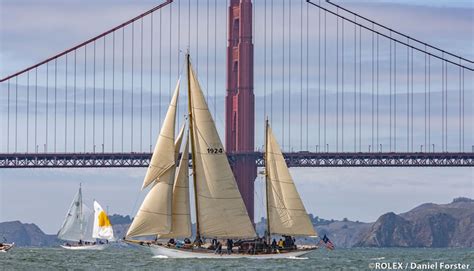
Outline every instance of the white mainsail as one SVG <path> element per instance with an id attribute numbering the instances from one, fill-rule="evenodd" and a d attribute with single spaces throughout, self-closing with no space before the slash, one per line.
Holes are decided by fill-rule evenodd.
<path id="1" fill-rule="evenodd" d="M 152 187 L 145 198 L 127 233 L 127 237 L 145 236 L 167 234 L 171 231 L 172 215 L 172 208 L 171 203 L 176 166 L 175 145 L 174 138 L 177 101 L 179 93 L 179 80 L 177 85 L 166 115 L 147 173 L 143 184 L 143 188 L 153 183 Z"/>
<path id="2" fill-rule="evenodd" d="M 92 227 L 92 211 L 83 203 L 82 196 L 82 190 L 80 186 L 78 193 L 75 196 L 72 202 L 65 219 L 58 233 L 58 238 L 62 240 L 73 241 L 95 241 L 92 237 L 91 231 Z"/>
<path id="3" fill-rule="evenodd" d="M 297 190 L 279 146 L 270 127 L 267 125 L 266 152 L 266 158 L 267 190 L 267 199 L 268 221 L 271 234 L 276 234 L 296 236 L 317 236 Z"/>
<path id="4" fill-rule="evenodd" d="M 176 161 L 174 153 L 174 143 L 175 125 L 177 101 L 179 93 L 180 81 L 178 80 L 171 102 L 156 143 L 155 147 L 143 184 L 142 189 L 143 189 L 162 176 L 175 165 Z"/>
<path id="5" fill-rule="evenodd" d="M 114 240 L 114 235 L 112 226 L 108 217 L 106 213 L 97 201 L 94 201 L 94 225 L 92 235 L 93 238 L 101 239 Z"/>
<path id="6" fill-rule="evenodd" d="M 193 129 L 195 145 L 192 159 L 195 164 L 195 174 L 197 190 L 197 209 L 200 234 L 205 237 L 228 238 L 251 238 L 257 235 L 252 225 L 242 198 L 237 186 L 233 173 L 228 162 L 227 157 L 199 83 L 192 68 L 193 67 L 189 67 L 190 71 L 189 77 L 191 89 L 191 106 L 193 121 Z"/>
<path id="7" fill-rule="evenodd" d="M 170 234 L 160 235 L 159 238 L 173 238 L 180 237 L 182 238 L 191 237 L 192 234 L 191 229 L 190 200 L 189 193 L 189 151 L 188 153 L 189 145 L 189 136 L 187 134 L 185 144 L 177 171 L 173 189 L 172 210 L 172 228 Z"/>

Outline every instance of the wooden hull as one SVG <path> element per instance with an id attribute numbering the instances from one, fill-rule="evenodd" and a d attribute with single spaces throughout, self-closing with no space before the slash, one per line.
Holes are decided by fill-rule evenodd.
<path id="1" fill-rule="evenodd" d="M 258 254 L 254 255 L 250 254 L 241 254 L 237 253 L 227 254 L 225 250 L 223 250 L 223 254 L 215 254 L 212 250 L 204 249 L 179 249 L 166 247 L 159 245 L 149 245 L 150 248 L 155 257 L 164 258 L 202 258 L 225 259 L 252 258 L 257 259 L 276 259 L 295 258 L 303 256 L 315 250 L 317 248 L 312 248 L 308 249 L 292 251 L 288 252 L 271 254 Z"/>
<path id="2" fill-rule="evenodd" d="M 13 248 L 15 245 L 15 243 L 11 243 L 11 244 L 4 243 L 2 247 L 0 247 L 0 252 L 6 252 Z"/>
<path id="3" fill-rule="evenodd" d="M 71 246 L 61 245 L 62 248 L 70 250 L 103 250 L 108 246 L 105 244 L 99 244 L 95 245 L 89 245 L 75 246 Z"/>

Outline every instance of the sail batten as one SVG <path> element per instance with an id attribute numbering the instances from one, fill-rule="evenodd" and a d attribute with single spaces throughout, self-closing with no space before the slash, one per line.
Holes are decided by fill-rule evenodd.
<path id="1" fill-rule="evenodd" d="M 191 67 L 189 76 L 191 92 L 191 107 L 194 142 L 193 164 L 195 169 L 197 203 L 197 210 L 199 225 L 199 234 L 205 237 L 228 238 L 254 238 L 256 234 L 239 191 L 225 152 L 214 122 L 208 108 L 207 103 L 195 74 Z"/>
<path id="2" fill-rule="evenodd" d="M 278 143 L 275 138 L 271 129 L 267 123 L 266 142 L 266 169 L 267 181 L 266 185 L 267 199 L 268 226 L 271 234 L 278 234 L 296 236 L 316 236 L 316 233 L 310 220 L 290 173 Z"/>

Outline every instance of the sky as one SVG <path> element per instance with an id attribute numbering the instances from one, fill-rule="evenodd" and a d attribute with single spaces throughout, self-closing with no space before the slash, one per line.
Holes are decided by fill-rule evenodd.
<path id="1" fill-rule="evenodd" d="M 328 219 L 348 219 L 370 222 L 382 214 L 391 211 L 398 213 L 406 211 L 424 202 L 446 203 L 459 196 L 474 197 L 474 173 L 472 168 L 293 168 L 291 172 L 309 213 Z M 154 6 L 156 1 L 147 0 L 133 1 L 65 1 L 0 0 L 0 78 L 57 53 L 118 24 Z M 29 223 L 37 223 L 46 233 L 56 233 L 66 213 L 68 207 L 80 183 L 84 186 L 84 195 L 89 202 L 96 198 L 104 206 L 108 206 L 111 213 L 134 215 L 146 193 L 139 191 L 146 169 L 0 169 L 0 221 L 20 220 Z M 474 8 L 471 1 L 387 1 L 339 1 L 335 2 L 409 35 L 470 59 L 474 58 Z M 263 56 L 268 56 L 268 50 L 269 38 L 263 39 L 265 20 L 259 15 L 255 20 L 255 82 L 257 123 L 261 122 L 265 113 L 269 113 L 269 97 L 264 95 L 263 89 L 268 87 L 268 63 L 263 60 Z M 219 90 L 224 86 L 225 73 L 220 68 L 205 64 L 205 43 L 199 41 L 199 54 L 194 57 L 202 85 L 212 93 L 214 79 Z M 216 51 L 216 62 L 220 65 L 225 64 L 225 29 L 220 25 L 216 29 L 218 43 L 215 49 L 211 43 L 210 51 Z M 220 92 L 214 101 L 210 99 L 210 107 L 216 106 L 216 123 L 223 137 L 223 128 L 223 96 Z M 297 41 L 291 52 L 295 60 L 291 65 L 293 72 L 291 85 L 297 87 L 301 61 Z M 256 179 L 256 220 L 263 215 L 264 205 L 263 201 L 262 178 Z M 163 68 L 163 90 L 174 84 L 176 77 L 175 71 L 180 64 L 176 61 L 171 70 Z M 143 135 L 145 149 L 154 142 L 159 123 L 153 123 Z M 275 38 L 275 58 L 274 69 L 280 71 L 283 64 L 280 56 L 281 38 L 280 32 Z M 311 126 L 303 139 L 310 142 L 311 150 L 318 143 L 316 126 Z M 299 134 L 295 127 L 295 132 L 285 138 L 292 144 L 286 144 L 286 149 L 299 148 Z M 312 21 L 315 25 L 311 30 L 309 42 L 312 47 L 317 45 L 316 21 Z M 275 112 L 274 123 L 276 133 L 281 134 L 280 112 Z M 316 124 L 318 117 L 316 111 L 311 110 L 303 117 Z M 6 142 L 3 130 L 1 147 L 3 152 L 13 147 L 13 141 Z M 218 21 L 225 21 L 225 8 L 219 0 Z M 310 89 L 314 90 L 309 98 L 314 100 L 318 81 L 310 80 Z M 281 78 L 275 75 L 276 94 L 280 93 Z M 257 147 L 261 145 L 261 129 L 256 129 Z M 472 109 L 468 107 L 466 123 L 472 123 Z M 310 61 L 309 71 L 317 71 L 316 61 Z M 466 147 L 470 149 L 473 133 L 468 133 Z M 5 116 L 5 97 L 2 96 L 1 113 Z M 334 122 L 334 109 L 329 110 L 329 122 Z M 423 136 L 415 133 L 416 149 Z M 364 135 L 363 145 L 365 150 L 371 140 Z M 263 0 L 256 0 L 257 10 L 263 9 Z M 165 44 L 162 57 L 171 59 Z M 167 104 L 165 90 L 162 104 L 154 102 L 152 106 Z M 457 148 L 457 141 L 450 138 L 450 147 Z M 309 58 L 316 59 L 315 50 L 308 52 Z M 282 98 L 275 94 L 275 104 L 281 104 Z M 437 126 L 439 116 L 434 115 L 433 127 Z M 362 43 L 370 43 L 370 36 L 364 36 Z M 472 101 L 472 92 L 468 91 L 466 100 Z M 293 36 L 298 41 L 300 31 L 294 31 Z M 364 91 L 364 101 L 370 100 L 370 95 Z M 329 130 L 328 137 L 333 139 L 335 131 Z M 467 132 L 472 131 L 474 126 L 467 124 Z M 21 143 L 26 138 L 20 133 L 18 137 Z M 421 99 L 420 93 L 415 93 L 415 101 Z M 299 113 L 299 106 L 293 106 L 294 113 Z M 363 122 L 362 131 L 371 126 Z M 453 125 L 453 138 L 457 138 L 456 129 Z M 368 54 L 364 51 L 363 60 L 368 61 Z M 335 75 L 331 72 L 328 76 L 329 82 Z M 44 83 L 39 82 L 40 91 L 44 89 Z M 20 115 L 20 123 L 24 123 L 25 116 Z M 472 79 L 466 89 L 472 89 Z M 131 119 L 126 110 L 125 120 Z M 334 33 L 329 30 L 328 35 L 334 38 Z M 386 78 L 388 73 L 382 72 L 381 77 Z M 332 39 L 328 47 L 335 47 Z M 330 148 L 334 148 L 334 141 L 330 141 Z M 21 91 L 25 89 L 24 83 L 19 87 Z M 138 149 L 138 140 L 132 145 Z M 181 45 L 180 49 L 185 50 L 187 45 Z M 196 48 L 191 46 L 191 52 L 196 52 Z M 401 138 L 400 148 L 405 148 Z M 457 108 L 454 101 L 450 108 Z M 363 109 L 363 116 L 369 114 Z M 439 107 L 434 107 L 433 111 L 438 111 Z M 82 142 L 82 137 L 78 136 L 78 141 Z M 335 94 L 329 90 L 330 97 Z M 10 132 L 12 138 L 16 135 Z M 415 77 L 421 76 L 416 72 Z"/>

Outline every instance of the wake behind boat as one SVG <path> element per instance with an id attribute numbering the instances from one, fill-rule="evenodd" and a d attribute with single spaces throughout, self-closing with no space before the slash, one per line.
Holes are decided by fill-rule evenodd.
<path id="1" fill-rule="evenodd" d="M 215 125 L 196 75 L 192 68 L 189 53 L 186 58 L 187 63 L 188 99 L 188 123 L 189 127 L 181 157 L 178 164 L 178 156 L 184 132 L 184 125 L 176 139 L 175 132 L 176 110 L 180 84 L 177 84 L 153 153 L 143 184 L 142 189 L 151 186 L 126 235 L 125 242 L 147 247 L 157 256 L 176 258 L 260 258 L 264 259 L 298 257 L 313 251 L 317 246 L 296 246 L 295 239 L 291 236 L 317 236 L 290 174 L 279 146 L 267 122 L 266 127 L 266 151 L 265 156 L 266 166 L 267 216 L 269 221 L 265 238 L 258 238 L 247 212 Z M 188 144 L 189 140 L 191 147 L 193 186 L 195 193 L 196 232 L 195 241 L 191 244 L 191 218 L 189 194 Z M 154 241 L 143 241 L 132 238 L 154 236 Z M 285 240 L 275 241 L 271 241 L 272 235 L 282 235 Z M 176 242 L 174 238 L 185 238 L 186 242 Z M 213 240 L 211 244 L 204 244 L 205 238 Z"/>
<path id="2" fill-rule="evenodd" d="M 106 213 L 97 201 L 94 201 L 94 212 L 83 202 L 82 195 L 82 188 L 80 186 L 79 190 L 74 199 L 69 209 L 66 217 L 61 228 L 58 233 L 58 239 L 66 241 L 61 247 L 70 250 L 104 250 L 108 245 L 109 240 L 114 240 L 114 236 L 112 226 Z"/>

